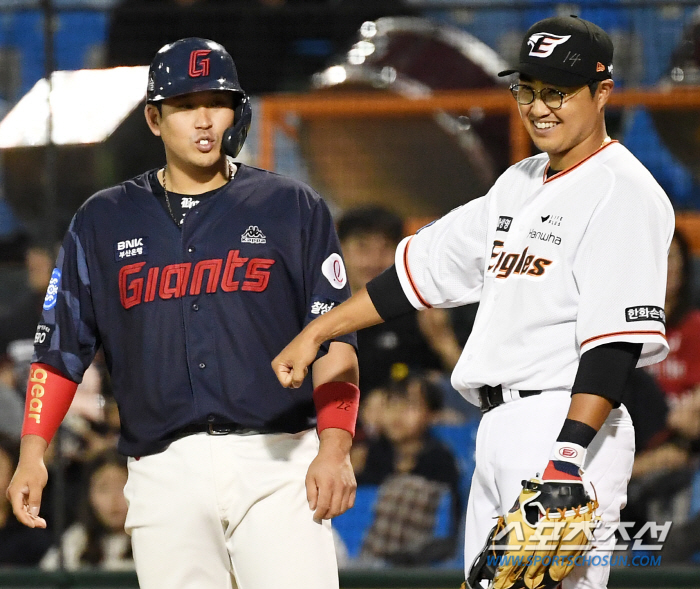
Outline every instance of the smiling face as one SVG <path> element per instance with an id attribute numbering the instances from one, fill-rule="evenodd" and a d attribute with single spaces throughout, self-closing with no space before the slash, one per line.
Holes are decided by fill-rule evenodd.
<path id="1" fill-rule="evenodd" d="M 606 136 L 604 113 L 604 107 L 610 95 L 613 85 L 612 79 L 600 81 L 594 95 L 585 87 L 563 87 L 521 77 L 519 83 L 532 87 L 536 94 L 535 100 L 529 105 L 518 105 L 521 118 L 531 138 L 537 147 L 550 156 L 550 166 L 556 170 L 563 170 L 572 166 L 589 156 L 599 148 Z M 551 109 L 541 99 L 538 92 L 547 87 L 556 89 L 567 95 L 560 109 Z"/>
<path id="2" fill-rule="evenodd" d="M 225 156 L 222 150 L 223 133 L 234 124 L 234 94 L 226 91 L 205 91 L 172 98 L 162 101 L 160 112 L 154 104 L 147 104 L 145 113 L 147 121 L 152 132 L 163 139 L 168 166 L 184 171 L 195 176 L 208 173 L 226 173 Z"/>

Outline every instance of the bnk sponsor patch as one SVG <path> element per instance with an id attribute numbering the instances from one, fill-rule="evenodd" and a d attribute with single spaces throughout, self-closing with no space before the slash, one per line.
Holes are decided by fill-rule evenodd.
<path id="1" fill-rule="evenodd" d="M 41 347 L 49 347 L 54 330 L 55 326 L 56 325 L 40 323 L 37 327 L 34 340 L 34 345 Z"/>
<path id="2" fill-rule="evenodd" d="M 139 237 L 130 239 L 119 241 L 114 244 L 115 256 L 115 261 L 119 262 L 136 257 L 148 255 L 148 237 Z"/>
<path id="3" fill-rule="evenodd" d="M 625 313 L 627 322 L 646 321 L 659 321 L 665 325 L 666 318 L 664 309 L 656 306 L 646 306 L 638 306 L 626 308 Z"/>

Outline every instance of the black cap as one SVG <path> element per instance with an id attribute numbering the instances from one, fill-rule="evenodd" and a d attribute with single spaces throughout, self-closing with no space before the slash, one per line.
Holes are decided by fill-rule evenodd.
<path id="1" fill-rule="evenodd" d="M 500 72 L 498 76 L 504 76 L 514 73 L 519 73 L 543 82 L 566 87 L 581 86 L 592 80 L 604 80 L 612 77 L 613 44 L 608 34 L 595 24 L 572 15 L 549 18 L 539 21 L 528 30 L 521 47 L 518 67 Z"/>

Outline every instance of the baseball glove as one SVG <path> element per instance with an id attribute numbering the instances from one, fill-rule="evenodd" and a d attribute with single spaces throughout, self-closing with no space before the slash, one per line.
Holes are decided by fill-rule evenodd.
<path id="1" fill-rule="evenodd" d="M 573 570 L 578 557 L 591 548 L 592 534 L 599 518 L 594 514 L 598 506 L 597 500 L 591 500 L 580 481 L 541 481 L 536 478 L 523 482 L 523 488 L 518 498 L 508 514 L 501 516 L 491 533 L 484 549 L 472 566 L 466 586 L 475 589 L 484 578 L 490 581 L 489 586 L 494 589 L 552 589 Z"/>

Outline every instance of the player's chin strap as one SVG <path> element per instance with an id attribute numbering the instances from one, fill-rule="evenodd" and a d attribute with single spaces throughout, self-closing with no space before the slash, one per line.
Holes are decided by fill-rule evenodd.
<path id="1" fill-rule="evenodd" d="M 248 135 L 252 120 L 252 110 L 249 97 L 245 95 L 239 105 L 235 108 L 234 125 L 225 131 L 223 138 L 223 147 L 226 154 L 231 157 L 237 157 L 241 150 Z"/>

